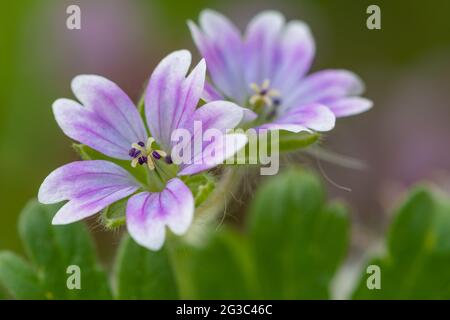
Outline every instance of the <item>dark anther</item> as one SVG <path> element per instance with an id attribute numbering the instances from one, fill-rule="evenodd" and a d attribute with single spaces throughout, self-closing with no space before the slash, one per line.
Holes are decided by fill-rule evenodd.
<path id="1" fill-rule="evenodd" d="M 173 163 L 172 159 L 170 155 L 169 155 L 165 157 L 165 162 L 168 164 L 172 164 Z"/>
<path id="2" fill-rule="evenodd" d="M 263 96 L 267 94 L 268 92 L 268 90 L 267 89 L 264 89 L 260 90 L 259 94 Z"/>
<path id="3" fill-rule="evenodd" d="M 138 163 L 141 165 L 147 162 L 147 157 L 143 156 L 138 159 Z"/>
<path id="4" fill-rule="evenodd" d="M 141 151 L 134 148 L 133 148 L 131 149 L 130 149 L 129 153 L 130 157 L 136 158 L 137 156 L 141 154 Z"/>
<path id="5" fill-rule="evenodd" d="M 145 143 L 141 141 L 137 143 L 139 144 L 138 145 L 142 147 L 146 146 L 145 145 Z"/>
<path id="6" fill-rule="evenodd" d="M 138 149 L 132 148 L 129 150 L 129 156 L 134 158 L 135 156 L 135 154 L 137 150 Z"/>
<path id="7" fill-rule="evenodd" d="M 161 156 L 157 151 L 153 151 L 152 153 L 152 157 L 158 160 L 162 157 Z"/>
<path id="8" fill-rule="evenodd" d="M 281 99 L 279 98 L 274 98 L 273 101 L 273 105 L 277 106 L 281 105 Z"/>

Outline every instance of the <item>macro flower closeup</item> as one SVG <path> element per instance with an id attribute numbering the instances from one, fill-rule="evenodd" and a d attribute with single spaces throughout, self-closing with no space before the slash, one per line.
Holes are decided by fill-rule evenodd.
<path id="1" fill-rule="evenodd" d="M 244 134 L 224 134 L 222 139 L 202 142 L 200 149 L 191 153 L 191 162 L 174 164 L 171 155 L 175 145 L 170 136 L 178 129 L 183 129 L 195 135 L 195 122 L 201 123 L 203 131 L 212 128 L 223 132 L 238 125 L 244 117 L 244 109 L 230 102 L 215 101 L 196 108 L 204 88 L 206 65 L 204 59 L 186 76 L 191 63 L 191 54 L 183 49 L 169 55 L 161 61 L 152 74 L 145 95 L 145 116 L 150 136 L 138 110 L 131 100 L 116 84 L 100 76 L 90 75 L 77 76 L 72 83 L 72 89 L 79 102 L 67 99 L 58 99 L 53 105 L 53 111 L 57 122 L 67 136 L 109 157 L 112 161 L 102 160 L 76 161 L 56 169 L 45 179 L 40 188 L 38 198 L 41 203 L 47 204 L 70 200 L 54 215 L 53 224 L 68 224 L 95 214 L 113 203 L 130 196 L 126 209 L 126 221 L 129 234 L 140 244 L 155 251 L 164 244 L 166 225 L 174 234 L 181 235 L 186 232 L 192 221 L 194 213 L 194 199 L 192 193 L 179 176 L 191 175 L 208 169 L 222 162 L 247 142 Z M 148 180 L 140 181 L 134 173 L 144 168 Z M 129 165 L 125 167 L 117 164 L 117 160 L 129 160 Z M 201 152 L 212 147 L 216 152 L 205 155 Z"/>
<path id="2" fill-rule="evenodd" d="M 360 97 L 364 90 L 363 82 L 354 73 L 344 70 L 324 70 L 307 75 L 313 61 L 315 53 L 314 40 L 308 27 L 305 23 L 295 20 L 286 23 L 283 15 L 275 11 L 265 11 L 255 16 L 249 23 L 243 36 L 234 24 L 221 14 L 212 10 L 204 10 L 200 15 L 198 26 L 190 20 L 188 24 L 194 41 L 201 54 L 206 60 L 211 83 L 206 84 L 203 98 L 207 101 L 222 99 L 231 100 L 254 111 L 256 115 L 251 125 L 269 129 L 281 129 L 295 132 L 312 130 L 319 131 L 330 131 L 334 126 L 336 118 L 358 114 L 371 108 L 372 104 L 370 100 Z"/>
<path id="3" fill-rule="evenodd" d="M 218 315 L 288 318 L 304 312 L 305 300 L 370 300 L 450 300 L 450 153 L 445 137 L 450 136 L 450 115 L 448 81 L 450 77 L 450 1 L 376 1 L 317 1 L 299 0 L 265 1 L 219 0 L 197 1 L 89 0 L 55 1 L 2 1 L 7 5 L 0 12 L 1 102 L 0 129 L 2 220 L 0 227 L 0 300 L 48 300 L 49 315 L 60 300 L 143 300 L 144 317 L 213 318 Z M 130 309 L 100 302 L 96 311 L 130 318 Z M 70 308 L 71 314 L 87 314 L 81 308 Z M 23 311 L 12 301 L 12 312 Z M 322 311 L 314 301 L 313 311 Z"/>

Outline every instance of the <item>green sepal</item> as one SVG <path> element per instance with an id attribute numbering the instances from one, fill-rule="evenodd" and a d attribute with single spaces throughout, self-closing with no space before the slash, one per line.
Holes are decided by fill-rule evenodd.
<path id="1" fill-rule="evenodd" d="M 321 136 L 319 133 L 315 132 L 310 133 L 304 132 L 295 133 L 283 130 L 279 131 L 279 148 L 280 152 L 287 152 L 305 148 L 313 144 L 318 141 Z"/>
<path id="2" fill-rule="evenodd" d="M 110 230 L 114 230 L 120 227 L 126 223 L 126 209 L 128 198 L 125 198 L 114 203 L 102 210 L 100 217 L 100 222 L 106 229 Z"/>
<path id="3" fill-rule="evenodd" d="M 208 197 L 214 190 L 216 185 L 216 180 L 211 174 L 207 173 L 204 173 L 191 176 L 185 176 L 181 178 L 191 191 L 193 194 L 195 202 L 195 207 L 199 207 Z"/>

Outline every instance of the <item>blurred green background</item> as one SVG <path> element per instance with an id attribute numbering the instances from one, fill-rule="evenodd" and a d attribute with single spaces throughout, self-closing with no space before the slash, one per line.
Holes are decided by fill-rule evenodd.
<path id="1" fill-rule="evenodd" d="M 316 41 L 317 51 L 313 69 L 346 68 L 357 72 L 366 83 L 368 97 L 375 101 L 375 108 L 364 115 L 340 120 L 335 130 L 326 137 L 324 145 L 328 149 L 363 160 L 367 165 L 365 170 L 360 171 L 323 163 L 323 169 L 333 181 L 353 190 L 346 192 L 328 183 L 329 192 L 334 197 L 344 198 L 353 209 L 352 220 L 364 229 L 363 235 L 357 234 L 353 237 L 364 246 L 383 231 L 389 219 L 384 213 L 405 189 L 418 180 L 432 180 L 444 190 L 450 190 L 450 150 L 448 146 L 450 111 L 450 58 L 450 2 L 445 0 L 427 1 L 334 1 L 330 0 L 234 1 L 70 0 L 3 1 L 0 5 L 0 193 L 1 200 L 0 248 L 23 252 L 16 229 L 18 214 L 29 198 L 36 196 L 39 185 L 48 173 L 57 167 L 77 158 L 70 146 L 70 140 L 64 136 L 54 121 L 51 111 L 51 102 L 60 97 L 71 97 L 70 82 L 75 75 L 85 73 L 100 74 L 118 83 L 134 100 L 138 100 L 144 83 L 159 60 L 170 51 L 183 48 L 190 49 L 199 58 L 185 23 L 188 18 L 196 20 L 202 8 L 214 8 L 226 14 L 243 29 L 252 16 L 264 9 L 279 9 L 289 19 L 302 19 L 310 25 Z M 366 29 L 366 7 L 371 4 L 379 4 L 382 15 L 382 30 Z M 79 4 L 82 14 L 82 30 L 66 29 L 66 8 L 71 4 Z M 111 242 L 111 236 L 92 222 L 92 231 L 101 243 Z M 111 261 L 110 250 L 100 250 L 103 260 Z M 244 212 L 244 205 L 233 210 Z M 113 238 L 115 248 L 118 242 L 117 237 Z M 318 164 L 312 159 L 311 167 Z"/>

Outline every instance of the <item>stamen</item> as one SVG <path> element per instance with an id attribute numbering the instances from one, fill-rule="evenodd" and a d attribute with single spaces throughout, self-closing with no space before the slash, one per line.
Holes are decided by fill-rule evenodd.
<path id="1" fill-rule="evenodd" d="M 138 158 L 138 163 L 141 165 L 145 163 L 146 163 L 148 158 L 144 156 Z"/>
<path id="2" fill-rule="evenodd" d="M 251 83 L 250 86 L 251 89 L 255 92 L 259 92 L 261 90 L 259 86 L 255 83 Z"/>
<path id="3" fill-rule="evenodd" d="M 135 148 L 131 148 L 129 152 L 129 156 L 133 158 L 134 158 L 138 157 L 141 153 L 141 151 Z"/>
<path id="4" fill-rule="evenodd" d="M 152 159 L 150 158 L 152 157 L 148 157 L 147 163 L 148 167 L 150 170 L 154 170 L 155 169 L 155 165 Z"/>
<path id="5" fill-rule="evenodd" d="M 135 154 L 137 150 L 135 148 L 131 148 L 129 151 L 129 156 L 134 158 L 135 156 Z"/>
<path id="6" fill-rule="evenodd" d="M 156 151 L 152 151 L 152 157 L 158 160 L 161 159 L 161 155 Z"/>
<path id="7" fill-rule="evenodd" d="M 262 84 L 262 89 L 268 89 L 270 86 L 270 81 L 269 79 L 265 79 Z"/>
<path id="8" fill-rule="evenodd" d="M 254 83 L 250 84 L 251 89 L 256 93 L 250 97 L 249 102 L 252 106 L 257 107 L 255 106 L 260 106 L 272 107 L 272 105 L 278 105 L 282 101 L 278 98 L 281 95 L 279 91 L 270 87 L 270 82 L 267 78 L 260 86 Z"/>
<path id="9" fill-rule="evenodd" d="M 141 141 L 132 144 L 132 148 L 129 151 L 129 156 L 133 158 L 131 162 L 131 167 L 136 167 L 137 164 L 142 165 L 146 163 L 151 170 L 155 169 L 155 165 L 154 160 L 159 160 L 167 155 L 165 151 L 159 150 L 154 150 L 151 145 L 155 142 L 154 138 L 150 137 L 147 141 L 147 144 L 145 144 Z"/>

